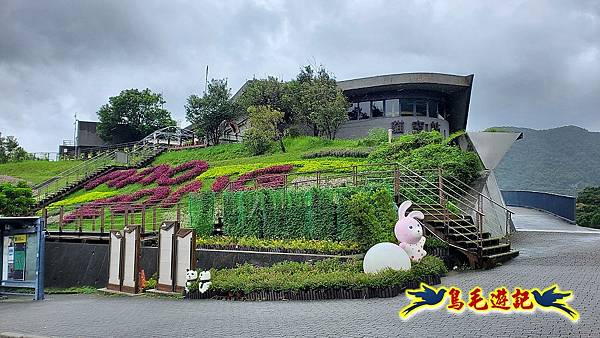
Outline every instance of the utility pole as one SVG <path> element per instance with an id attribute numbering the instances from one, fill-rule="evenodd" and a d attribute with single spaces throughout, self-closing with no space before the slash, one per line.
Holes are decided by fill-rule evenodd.
<path id="1" fill-rule="evenodd" d="M 75 112 L 74 117 L 74 125 L 73 144 L 75 157 L 78 157 L 78 151 L 76 135 L 77 135 L 77 115 Z"/>
<path id="2" fill-rule="evenodd" d="M 204 95 L 206 95 L 207 89 L 208 77 L 209 67 L 207 64 L 205 74 L 205 82 Z"/>

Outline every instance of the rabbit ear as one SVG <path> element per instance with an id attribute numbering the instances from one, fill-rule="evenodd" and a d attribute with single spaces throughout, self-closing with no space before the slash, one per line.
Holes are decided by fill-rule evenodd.
<path id="1" fill-rule="evenodd" d="M 420 211 L 411 211 L 407 216 L 407 218 L 413 218 L 424 219 L 424 214 Z"/>
<path id="2" fill-rule="evenodd" d="M 400 219 L 405 217 L 406 212 L 410 207 L 412 204 L 412 202 L 408 200 L 406 201 L 405 201 L 399 206 L 398 213 Z"/>

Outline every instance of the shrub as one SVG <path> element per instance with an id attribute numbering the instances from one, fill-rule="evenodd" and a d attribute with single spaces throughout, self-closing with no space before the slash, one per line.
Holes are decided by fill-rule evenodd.
<path id="1" fill-rule="evenodd" d="M 578 193 L 576 204 L 576 223 L 581 226 L 596 228 L 600 228 L 600 187 L 588 187 Z"/>
<path id="2" fill-rule="evenodd" d="M 430 132 L 422 132 L 403 135 L 393 140 L 392 144 L 385 143 L 376 148 L 368 157 L 370 161 L 384 161 L 382 162 L 396 161 L 404 157 L 413 150 L 432 144 L 440 144 L 444 141 L 442 134 L 436 131 Z"/>
<path id="3" fill-rule="evenodd" d="M 342 261 L 338 259 L 326 259 L 312 263 L 306 262 L 281 262 L 269 267 L 256 267 L 247 263 L 232 269 L 212 270 L 212 289 L 218 292 L 233 293 L 241 292 L 248 293 L 255 291 L 293 291 L 337 288 L 356 289 L 371 287 L 405 286 L 408 281 L 414 280 L 426 275 L 444 275 L 447 271 L 443 262 L 437 257 L 427 256 L 421 262 L 417 263 L 408 271 L 402 271 L 386 270 L 376 274 L 367 274 L 362 271 L 362 262 L 358 260 Z M 190 288 L 197 291 L 197 282 Z"/>
<path id="4" fill-rule="evenodd" d="M 367 158 L 371 152 L 367 150 L 343 149 L 330 149 L 328 150 L 324 150 L 317 152 L 303 154 L 302 157 L 304 159 L 310 159 L 326 157 L 340 157 L 363 158 Z"/>
<path id="5" fill-rule="evenodd" d="M 343 242 L 327 240 L 290 239 L 267 238 L 247 237 L 210 236 L 199 236 L 197 239 L 197 244 L 202 247 L 228 249 L 234 247 L 239 248 L 270 251 L 275 250 L 283 252 L 287 251 L 292 252 L 305 252 L 325 254 L 340 254 L 357 253 L 359 248 L 357 244 L 352 242 Z"/>
<path id="6" fill-rule="evenodd" d="M 7 183 L 0 183 L 0 215 L 7 216 L 21 216 L 28 213 L 31 208 L 35 205 L 35 200 L 33 197 L 32 189 L 28 186 L 26 182 L 22 181 L 14 185 Z"/>
<path id="7" fill-rule="evenodd" d="M 191 226 L 199 236 L 207 236 L 212 235 L 215 222 L 215 194 L 211 192 L 207 192 L 200 194 L 192 194 L 189 199 L 190 209 L 190 220 Z"/>
<path id="8" fill-rule="evenodd" d="M 359 140 L 358 142 L 359 146 L 376 146 L 388 142 L 388 131 L 383 128 L 373 128 L 368 131 L 368 136 Z"/>

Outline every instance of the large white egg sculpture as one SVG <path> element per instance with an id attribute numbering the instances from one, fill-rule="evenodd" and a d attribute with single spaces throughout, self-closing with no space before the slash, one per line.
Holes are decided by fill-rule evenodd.
<path id="1" fill-rule="evenodd" d="M 379 243 L 370 248 L 364 256 L 363 265 L 363 269 L 365 273 L 376 273 L 388 268 L 395 270 L 410 270 L 411 266 L 411 262 L 406 252 L 401 247 L 396 244 L 387 242 L 383 243 Z"/>

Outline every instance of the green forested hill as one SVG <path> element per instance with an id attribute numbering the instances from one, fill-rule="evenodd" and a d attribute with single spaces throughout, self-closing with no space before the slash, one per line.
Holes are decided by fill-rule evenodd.
<path id="1" fill-rule="evenodd" d="M 572 195 L 588 186 L 600 186 L 600 132 L 591 132 L 577 126 L 566 126 L 547 130 L 538 130 L 514 127 L 502 127 L 500 128 L 524 132 L 524 139 L 516 141 L 497 168 L 496 173 L 501 189 L 510 190 L 533 190 Z"/>

